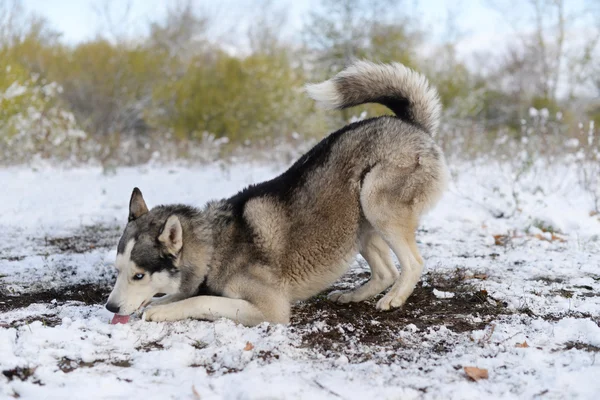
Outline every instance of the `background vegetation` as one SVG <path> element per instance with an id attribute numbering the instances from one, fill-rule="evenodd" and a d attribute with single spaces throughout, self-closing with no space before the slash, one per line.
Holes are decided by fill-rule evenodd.
<path id="1" fill-rule="evenodd" d="M 438 88 L 446 111 L 439 141 L 451 152 L 471 157 L 484 152 L 513 152 L 509 145 L 526 141 L 535 134 L 537 150 L 552 152 L 584 152 L 588 158 L 598 154 L 598 141 L 594 139 L 600 120 L 600 4 L 593 0 L 579 2 L 577 10 L 565 11 L 565 0 L 530 0 L 523 5 L 528 11 L 527 29 L 516 29 L 503 53 L 474 54 L 475 62 L 466 63 L 456 49 L 462 34 L 457 29 L 455 10 L 448 10 L 447 32 L 442 39 L 434 38 L 416 16 L 406 14 L 401 0 L 324 0 L 306 16 L 303 29 L 291 36 L 282 34 L 287 12 L 277 2 L 261 1 L 247 29 L 219 29 L 223 33 L 214 36 L 213 27 L 226 25 L 228 19 L 188 2 L 175 0 L 164 19 L 148 22 L 147 33 L 133 38 L 119 34 L 119 26 L 127 23 L 127 16 L 92 40 L 75 44 L 64 43 L 57 28 L 15 0 L 0 0 L 0 164 L 21 163 L 41 158 L 69 162 L 99 162 L 105 165 L 122 165 L 177 158 L 206 161 L 234 154 L 258 154 L 244 149 L 269 149 L 310 143 L 348 121 L 387 112 L 382 108 L 370 105 L 337 113 L 319 111 L 302 93 L 303 83 L 329 78 L 356 57 L 383 62 L 398 61 L 426 73 Z M 506 16 L 507 23 L 524 24 L 511 10 L 511 1 L 496 0 L 485 4 Z M 99 18 L 110 16 L 110 2 L 98 10 Z"/>

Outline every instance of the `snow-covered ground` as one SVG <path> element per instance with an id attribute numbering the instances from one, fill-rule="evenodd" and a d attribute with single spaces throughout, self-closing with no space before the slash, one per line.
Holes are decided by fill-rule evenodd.
<path id="1" fill-rule="evenodd" d="M 270 325 L 246 328 L 229 321 L 206 322 L 146 323 L 134 317 L 128 325 L 108 325 L 111 314 L 103 308 L 102 297 L 113 278 L 112 267 L 117 239 L 126 219 L 129 196 L 134 185 L 140 187 L 149 205 L 178 202 L 200 205 L 210 198 L 228 196 L 248 184 L 274 176 L 282 167 L 258 165 L 122 168 L 107 176 L 98 168 L 66 169 L 17 167 L 0 170 L 0 372 L 0 398 L 28 398 L 263 399 L 378 398 L 401 399 L 424 398 L 597 398 L 600 388 L 600 216 L 591 214 L 591 197 L 579 186 L 573 167 L 537 165 L 517 180 L 509 166 L 490 162 L 454 164 L 454 182 L 440 204 L 423 221 L 417 240 L 427 264 L 423 281 L 404 309 L 390 313 L 376 313 L 373 302 L 345 306 L 333 305 L 321 296 L 297 306 L 291 326 Z M 365 261 L 358 257 L 350 271 L 335 287 L 351 287 L 368 277 Z M 475 382 L 468 378 L 463 367 L 486 369 L 489 377 Z"/>

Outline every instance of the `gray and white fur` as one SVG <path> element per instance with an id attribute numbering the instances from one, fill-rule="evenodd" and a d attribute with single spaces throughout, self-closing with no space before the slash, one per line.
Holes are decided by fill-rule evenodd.
<path id="1" fill-rule="evenodd" d="M 402 306 L 411 294 L 422 273 L 423 261 L 416 244 L 415 233 L 420 217 L 438 201 L 446 188 L 448 173 L 443 154 L 433 138 L 438 128 L 441 105 L 436 91 L 422 75 L 400 64 L 382 65 L 360 60 L 324 83 L 307 86 L 307 93 L 325 107 L 338 109 L 370 102 L 384 104 L 396 114 L 352 123 L 326 137 L 281 175 L 269 181 L 247 187 L 232 197 L 211 202 L 201 209 L 181 205 L 161 206 L 148 210 L 140 191 L 135 189 L 130 200 L 130 217 L 118 247 L 116 285 L 109 298 L 106 308 L 126 316 L 150 303 L 144 314 L 146 321 L 169 321 L 191 318 L 211 320 L 225 317 L 249 326 L 263 322 L 284 323 L 289 322 L 291 303 L 308 298 L 326 289 L 344 274 L 358 252 L 364 257 L 371 269 L 371 279 L 351 290 L 330 292 L 329 298 L 337 303 L 359 302 L 389 290 L 377 303 L 377 309 L 384 310 Z M 401 274 L 394 264 L 390 249 L 401 263 Z M 157 293 L 166 293 L 163 298 L 152 300 Z"/>

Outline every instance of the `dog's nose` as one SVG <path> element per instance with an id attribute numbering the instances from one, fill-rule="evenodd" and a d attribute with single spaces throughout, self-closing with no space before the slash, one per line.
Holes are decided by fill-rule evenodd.
<path id="1" fill-rule="evenodd" d="M 108 311 L 115 313 L 115 314 L 119 312 L 120 307 L 110 303 L 107 303 L 105 306 Z"/>

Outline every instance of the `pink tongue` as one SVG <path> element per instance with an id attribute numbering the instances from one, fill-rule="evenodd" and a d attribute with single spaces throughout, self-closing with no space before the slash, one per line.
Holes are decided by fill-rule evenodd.
<path id="1" fill-rule="evenodd" d="M 111 324 L 125 324 L 128 322 L 129 318 L 129 316 L 127 315 L 121 315 L 115 314 L 112 319 Z"/>

